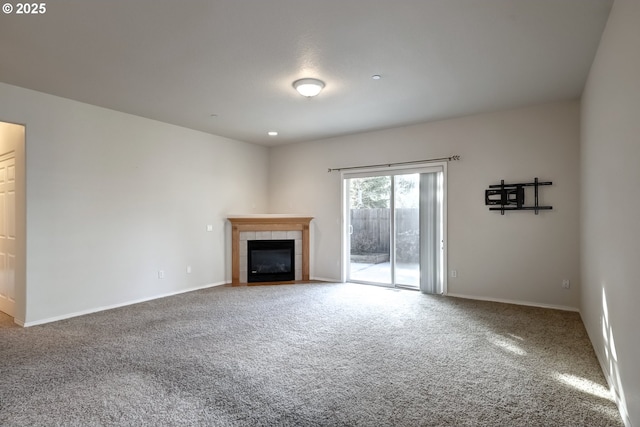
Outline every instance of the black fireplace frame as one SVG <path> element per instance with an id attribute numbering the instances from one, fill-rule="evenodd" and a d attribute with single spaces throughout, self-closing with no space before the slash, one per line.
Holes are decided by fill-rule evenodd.
<path id="1" fill-rule="evenodd" d="M 247 283 L 265 282 L 286 281 L 295 281 L 295 240 L 291 239 L 285 240 L 247 240 Z M 290 271 L 284 272 L 262 272 L 252 271 L 253 258 L 255 257 L 254 251 L 264 251 L 267 250 L 288 250 L 290 255 Z"/>

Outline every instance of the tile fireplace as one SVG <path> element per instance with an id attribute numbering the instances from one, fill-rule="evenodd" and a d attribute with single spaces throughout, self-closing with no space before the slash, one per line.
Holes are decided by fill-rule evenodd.
<path id="1" fill-rule="evenodd" d="M 249 283 L 279 281 L 287 282 L 294 281 L 309 281 L 309 225 L 312 217 L 288 215 L 240 215 L 227 217 L 232 227 L 231 245 L 232 249 L 232 285 L 239 285 Z M 291 258 L 291 252 L 287 252 L 288 261 L 280 248 L 268 262 L 280 265 L 270 269 L 290 270 L 285 277 L 276 272 L 262 273 L 257 272 L 259 268 L 251 268 L 249 257 L 250 253 L 249 246 L 255 241 L 264 242 L 258 245 L 273 245 L 273 242 L 288 241 L 287 245 L 293 244 L 293 258 Z M 259 257 L 266 254 L 263 252 L 258 254 Z M 253 277 L 256 270 L 257 277 Z M 289 269 L 288 263 L 292 264 Z"/>

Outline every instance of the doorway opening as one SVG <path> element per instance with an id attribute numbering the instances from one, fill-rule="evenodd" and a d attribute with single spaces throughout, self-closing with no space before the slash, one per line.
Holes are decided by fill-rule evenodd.
<path id="1" fill-rule="evenodd" d="M 346 281 L 398 288 L 416 289 L 426 293 L 445 294 L 445 234 L 446 164 L 430 164 L 429 166 L 343 173 L 345 201 L 345 265 Z"/>
<path id="2" fill-rule="evenodd" d="M 25 288 L 25 214 L 25 182 L 24 178 L 25 170 L 25 126 L 11 123 L 0 122 L 0 311 L 12 317 L 15 323 L 24 324 Z"/>

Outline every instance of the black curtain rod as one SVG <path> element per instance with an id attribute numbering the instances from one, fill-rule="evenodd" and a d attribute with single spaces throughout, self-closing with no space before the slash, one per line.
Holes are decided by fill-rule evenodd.
<path id="1" fill-rule="evenodd" d="M 388 167 L 404 165 L 417 164 L 433 162 L 444 161 L 455 161 L 460 159 L 460 155 L 453 155 L 455 156 L 448 157 L 429 159 L 412 161 L 391 163 L 380 164 L 374 165 L 356 166 L 339 168 L 329 168 L 328 172 L 348 170 L 356 169 L 369 168 Z"/>

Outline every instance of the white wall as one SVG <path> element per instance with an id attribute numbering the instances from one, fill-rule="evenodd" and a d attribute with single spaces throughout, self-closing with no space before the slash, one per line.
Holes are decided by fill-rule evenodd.
<path id="1" fill-rule="evenodd" d="M 0 121 L 26 124 L 26 189 L 27 221 L 26 314 L 17 321 L 31 324 L 79 313 L 223 282 L 230 280 L 226 215 L 233 212 L 262 212 L 266 211 L 267 148 L 260 147 L 7 85 L 0 84 Z M 165 279 L 158 279 L 158 270 L 165 270 Z M 186 275 L 186 265 L 192 265 L 192 274 Z M 206 224 L 213 224 L 213 232 L 206 232 Z"/>
<path id="2" fill-rule="evenodd" d="M 616 0 L 611 13 L 587 82 L 582 101 L 582 139 L 581 144 L 582 204 L 581 243 L 583 288 L 581 302 L 581 312 L 587 329 L 606 374 L 618 395 L 623 416 L 628 412 L 627 425 L 640 425 L 640 370 L 637 365 L 640 358 L 640 341 L 638 332 L 640 295 L 639 275 L 640 245 L 640 107 L 640 1 Z"/>
<path id="3" fill-rule="evenodd" d="M 578 211 L 579 107 L 577 101 L 552 104 L 480 115 L 273 148 L 270 152 L 270 212 L 302 212 L 316 218 L 312 223 L 312 277 L 335 280 L 340 279 L 341 216 L 340 173 L 327 173 L 328 168 L 408 161 L 455 155 L 462 155 L 462 160 L 449 163 L 448 246 L 449 270 L 456 269 L 459 277 L 448 279 L 449 294 L 563 307 L 577 308 L 579 299 Z M 508 182 L 531 181 L 536 176 L 543 180 L 552 180 L 554 185 L 541 189 L 541 203 L 553 205 L 553 210 L 536 215 L 532 212 L 512 212 L 501 216 L 499 212 L 490 212 L 484 204 L 484 189 L 504 178 Z M 573 284 L 570 290 L 561 289 L 561 282 L 566 278 Z"/>

